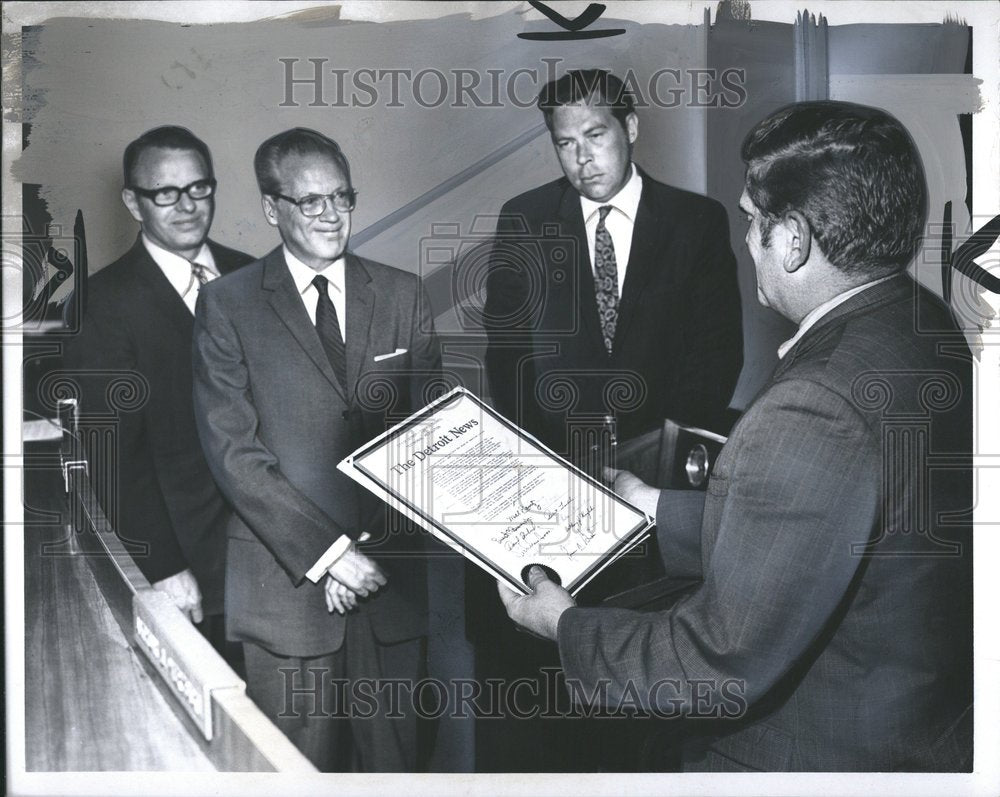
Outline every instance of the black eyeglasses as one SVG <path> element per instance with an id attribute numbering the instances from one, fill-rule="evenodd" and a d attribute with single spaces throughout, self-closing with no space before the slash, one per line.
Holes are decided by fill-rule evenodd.
<path id="1" fill-rule="evenodd" d="M 307 217 L 317 217 L 324 213 L 327 207 L 327 201 L 331 202 L 334 208 L 340 212 L 350 212 L 355 208 L 358 191 L 353 189 L 339 190 L 329 194 L 313 194 L 297 199 L 278 193 L 270 194 L 275 197 L 296 205 L 302 214 Z"/>
<path id="2" fill-rule="evenodd" d="M 128 186 L 130 190 L 144 197 L 152 200 L 155 205 L 163 207 L 175 205 L 180 199 L 181 195 L 185 194 L 192 200 L 203 200 L 213 195 L 218 182 L 214 179 L 210 178 L 195 181 L 183 187 L 165 186 L 155 189 L 147 189 L 136 186 Z"/>

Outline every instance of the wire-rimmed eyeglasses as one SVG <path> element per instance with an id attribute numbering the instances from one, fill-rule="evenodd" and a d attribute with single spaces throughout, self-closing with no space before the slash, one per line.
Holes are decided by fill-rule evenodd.
<path id="1" fill-rule="evenodd" d="M 307 217 L 316 217 L 324 213 L 328 206 L 329 201 L 338 212 L 349 212 L 355 209 L 358 192 L 355 188 L 339 190 L 329 194 L 311 194 L 298 199 L 278 193 L 270 194 L 275 197 L 296 205 L 302 214 Z"/>

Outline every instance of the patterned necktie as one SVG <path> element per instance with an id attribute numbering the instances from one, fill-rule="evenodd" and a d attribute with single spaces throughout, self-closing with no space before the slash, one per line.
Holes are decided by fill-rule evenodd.
<path id="1" fill-rule="evenodd" d="M 328 281 L 323 275 L 317 275 L 312 282 L 318 293 L 318 299 L 316 311 L 316 328 L 322 344 L 336 376 L 342 386 L 346 387 L 346 350 L 335 306 L 329 296 L 328 291 Z"/>
<path id="2" fill-rule="evenodd" d="M 611 354 L 617 321 L 619 298 L 616 259 L 612 238 L 605 225 L 605 220 L 613 206 L 607 205 L 599 208 L 600 217 L 595 234 L 595 289 L 599 316 L 605 345 L 609 355 Z"/>
<path id="3" fill-rule="evenodd" d="M 214 275 L 208 267 L 194 261 L 190 261 L 192 270 L 192 276 L 197 280 L 200 285 L 205 285 Z"/>
<path id="4" fill-rule="evenodd" d="M 191 267 L 191 274 L 187 285 L 184 291 L 181 295 L 182 299 L 186 299 L 193 290 L 196 297 L 199 287 L 205 285 L 215 274 L 207 267 L 194 261 L 188 261 Z"/>

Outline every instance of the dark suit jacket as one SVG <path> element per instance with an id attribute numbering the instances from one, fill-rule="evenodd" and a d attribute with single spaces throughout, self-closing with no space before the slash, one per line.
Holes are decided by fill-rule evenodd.
<path id="1" fill-rule="evenodd" d="M 593 277 L 579 195 L 564 177 L 508 201 L 502 210 L 488 272 L 485 324 L 490 339 L 486 362 L 495 407 L 557 450 L 568 452 L 567 426 L 574 418 L 616 415 L 620 440 L 659 426 L 665 417 L 702 426 L 720 426 L 740 372 L 743 352 L 739 287 L 725 211 L 717 202 L 652 180 L 640 171 L 642 186 L 611 357 L 606 353 L 597 312 Z"/>
<path id="2" fill-rule="evenodd" d="M 440 352 L 428 305 L 417 276 L 349 254 L 346 258 L 346 392 L 338 383 L 279 248 L 231 277 L 213 282 L 200 293 L 194 341 L 195 403 L 199 430 L 210 468 L 237 512 L 230 525 L 226 585 L 227 636 L 258 644 L 279 655 L 307 657 L 334 652 L 343 642 L 345 617 L 327 611 L 322 583 L 311 583 L 304 575 L 340 535 L 372 531 L 374 539 L 363 547 L 386 568 L 390 584 L 362 605 L 380 642 L 394 642 L 426 635 L 426 575 L 421 553 L 422 534 L 387 533 L 380 502 L 336 469 L 340 459 L 425 402 L 427 382 L 440 372 Z M 375 362 L 373 357 L 406 348 L 407 354 Z"/>
<path id="3" fill-rule="evenodd" d="M 81 411 L 94 420 L 117 409 L 117 492 L 113 505 L 104 507 L 120 536 L 145 546 L 130 548 L 139 567 L 152 583 L 190 567 L 200 585 L 205 613 L 222 613 L 225 543 L 224 524 L 229 511 L 208 470 L 196 431 L 191 396 L 192 384 L 190 350 L 194 317 L 139 239 L 125 255 L 90 278 L 87 308 L 80 335 L 67 345 L 64 364 L 80 382 L 82 394 Z M 224 275 L 253 260 L 250 256 L 209 242 L 217 268 Z M 114 390 L 114 383 L 124 372 L 132 372 L 136 395 Z M 109 487 L 101 477 L 110 462 L 91 461 L 96 487 L 103 493 Z"/>
<path id="4" fill-rule="evenodd" d="M 610 679 L 612 702 L 629 682 L 646 701 L 656 682 L 673 681 L 657 693 L 661 709 L 675 715 L 730 716 L 711 725 L 703 719 L 688 724 L 688 733 L 712 732 L 685 750 L 687 768 L 785 770 L 969 770 L 972 726 L 971 358 L 945 307 L 902 274 L 846 300 L 804 335 L 780 363 L 772 379 L 734 429 L 709 482 L 700 529 L 703 585 L 668 611 L 644 614 L 620 610 L 570 609 L 559 620 L 559 647 L 567 678 L 580 680 L 589 692 L 601 677 Z M 664 532 L 684 535 L 682 522 Z M 704 679 L 708 686 L 692 687 L 691 679 Z"/>

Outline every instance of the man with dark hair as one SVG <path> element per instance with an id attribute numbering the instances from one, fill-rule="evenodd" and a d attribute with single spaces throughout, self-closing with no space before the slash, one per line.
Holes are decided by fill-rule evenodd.
<path id="1" fill-rule="evenodd" d="M 196 622 L 206 618 L 202 630 L 220 650 L 225 650 L 222 622 L 225 543 L 224 525 L 231 511 L 216 488 L 200 448 L 191 401 L 191 339 L 196 298 L 202 285 L 251 261 L 251 257 L 208 240 L 214 212 L 216 182 L 208 146 L 184 127 L 166 126 L 149 130 L 127 146 L 123 159 L 124 183 L 121 200 L 142 229 L 129 252 L 90 278 L 87 307 L 80 335 L 68 344 L 64 362 L 81 384 L 82 412 L 99 414 L 118 409 L 116 441 L 106 461 L 98 451 L 91 451 L 92 474 L 116 473 L 116 481 L 96 480 L 106 512 L 145 576 Z M 146 400 L 140 407 L 114 408 L 111 387 L 121 377 L 132 381 L 131 389 Z"/>
<path id="2" fill-rule="evenodd" d="M 921 239 L 926 212 L 926 191 L 921 163 L 909 147 L 873 149 L 858 143 L 863 135 L 884 135 L 898 141 L 901 132 L 877 111 L 858 108 L 842 130 L 834 125 L 815 123 L 808 113 L 821 118 L 830 110 L 825 106 L 798 106 L 794 118 L 802 124 L 813 122 L 808 134 L 794 127 L 789 133 L 791 110 L 772 116 L 743 141 L 742 156 L 748 167 L 746 177 L 747 198 L 762 213 L 761 244 L 768 246 L 773 225 L 792 207 L 801 212 L 809 223 L 812 235 L 832 264 L 841 272 L 871 279 L 904 269 L 913 256 L 913 246 Z M 854 144 L 856 152 L 850 159 L 835 156 L 846 141 Z M 889 225 L 883 213 L 890 207 L 895 215 Z"/>
<path id="3" fill-rule="evenodd" d="M 282 244 L 260 260 L 202 292 L 194 337 L 195 403 L 199 431 L 212 472 L 238 512 L 230 521 L 226 585 L 227 634 L 244 645 L 249 695 L 321 771 L 349 770 L 353 755 L 364 771 L 412 771 L 418 768 L 416 715 L 413 706 L 382 691 L 382 678 L 415 681 L 426 671 L 427 591 L 421 537 L 338 470 L 337 465 L 351 451 L 431 399 L 428 385 L 439 375 L 440 353 L 428 302 L 416 275 L 358 257 L 347 250 L 356 198 L 347 162 L 337 143 L 316 131 L 295 127 L 262 143 L 254 159 L 265 218 L 280 233 Z M 355 687 L 369 683 L 367 696 Z"/>
<path id="4" fill-rule="evenodd" d="M 628 473 L 617 473 L 617 492 L 657 515 L 659 533 L 675 542 L 663 553 L 671 571 L 701 574 L 702 584 L 668 610 L 650 613 L 576 607 L 568 594 L 538 571 L 531 575 L 533 594 L 519 597 L 501 585 L 501 597 L 514 621 L 558 643 L 565 674 L 586 695 L 603 682 L 612 705 L 628 691 L 649 711 L 703 720 L 684 724 L 683 766 L 690 770 L 971 771 L 972 757 L 971 357 L 947 308 L 904 272 L 918 250 L 928 204 L 922 167 L 915 145 L 900 123 L 882 110 L 827 100 L 787 106 L 756 126 L 745 139 L 746 187 L 739 203 L 747 216 L 747 245 L 755 263 L 760 300 L 800 326 L 779 351 L 780 362 L 770 381 L 736 426 L 717 460 L 700 512 L 684 516 L 691 497 L 653 490 Z M 933 468 L 930 456 L 948 464 Z"/>
<path id="5" fill-rule="evenodd" d="M 555 108 L 594 101 L 605 106 L 615 120 L 627 131 L 630 123 L 629 118 L 635 111 L 634 98 L 623 82 L 615 75 L 604 70 L 594 69 L 572 70 L 561 77 L 546 84 L 542 89 L 536 99 L 536 105 L 541 110 L 547 127 L 551 134 L 555 127 Z"/>
<path id="6" fill-rule="evenodd" d="M 147 131 L 126 146 L 123 156 L 123 179 L 125 188 L 136 186 L 137 166 L 142 155 L 152 149 L 159 149 L 189 151 L 195 153 L 200 157 L 209 178 L 214 179 L 214 168 L 210 151 L 205 143 L 186 128 L 172 125 L 158 127 Z"/>
<path id="7" fill-rule="evenodd" d="M 631 162 L 639 125 L 631 95 L 615 75 L 594 69 L 569 72 L 544 87 L 537 98 L 565 177 L 510 200 L 503 207 L 489 269 L 484 319 L 490 342 L 486 358 L 491 394 L 498 409 L 555 449 L 582 463 L 592 428 L 611 418 L 620 440 L 657 428 L 665 418 L 710 427 L 721 427 L 742 365 L 741 311 L 735 259 L 731 251 L 725 210 L 715 201 L 656 182 Z"/>
<path id="8" fill-rule="evenodd" d="M 632 97 L 620 79 L 605 70 L 570 71 L 542 88 L 538 100 L 564 177 L 511 199 L 503 206 L 488 271 L 484 323 L 489 339 L 485 363 L 495 408 L 578 465 L 594 472 L 610 432 L 623 441 L 661 426 L 665 418 L 724 431 L 728 404 L 740 373 L 743 351 L 739 286 L 725 210 L 717 201 L 655 181 L 631 161 L 640 126 Z M 480 748 L 484 766 L 571 769 L 601 765 L 597 756 L 604 744 L 589 748 L 583 742 L 594 733 L 581 722 L 519 721 L 504 729 L 493 720 L 480 722 L 482 738 L 497 737 Z M 467 567 L 468 634 L 476 645 L 479 677 L 537 677 L 540 691 L 549 689 L 540 669 L 558 664 L 552 646 L 501 630 L 505 619 L 496 603 L 492 580 Z M 656 557 L 633 554 L 588 588 L 592 600 L 658 576 Z M 523 739 L 523 749 L 497 760 L 518 738 Z"/>

